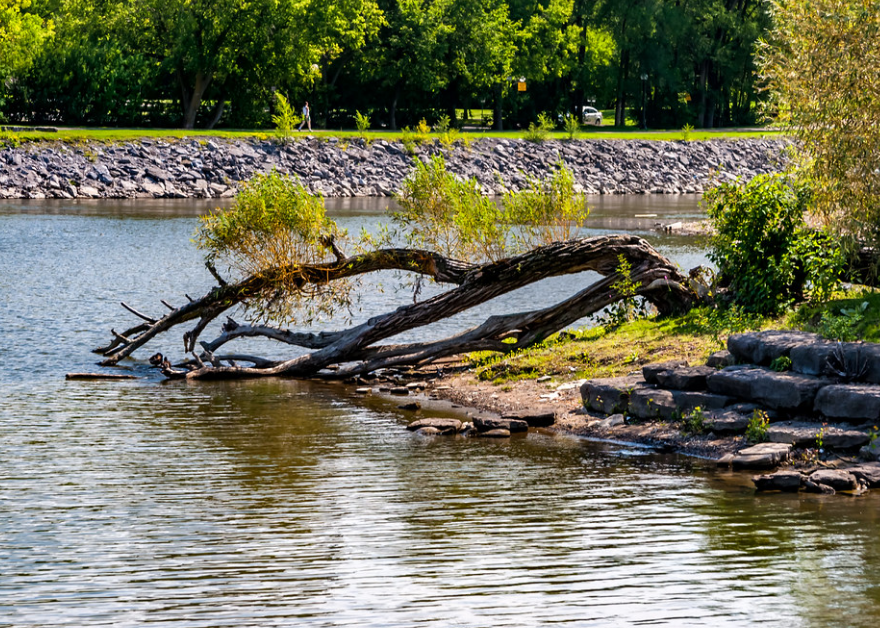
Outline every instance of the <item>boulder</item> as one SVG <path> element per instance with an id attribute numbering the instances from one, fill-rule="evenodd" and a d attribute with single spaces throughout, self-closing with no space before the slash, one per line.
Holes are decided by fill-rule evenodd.
<path id="1" fill-rule="evenodd" d="M 427 426 L 413 430 L 416 434 L 424 436 L 429 436 L 440 435 L 446 433 L 450 433 L 439 429 L 435 427 Z"/>
<path id="2" fill-rule="evenodd" d="M 868 444 L 862 447 L 859 452 L 859 457 L 865 460 L 871 461 L 880 460 L 880 438 L 877 438 Z"/>
<path id="3" fill-rule="evenodd" d="M 735 469 L 757 469 L 772 468 L 787 460 L 790 456 L 791 446 L 787 444 L 775 443 L 761 443 L 751 447 L 738 451 L 731 462 L 731 466 Z"/>
<path id="4" fill-rule="evenodd" d="M 814 343 L 820 340 L 819 336 L 812 333 L 797 331 L 768 330 L 760 332 L 752 332 L 731 335 L 728 340 L 728 349 L 737 361 L 741 362 L 764 365 L 768 365 L 775 359 L 782 356 L 788 356 L 794 347 Z"/>
<path id="5" fill-rule="evenodd" d="M 426 428 L 431 428 L 435 429 L 440 433 L 451 433 L 459 431 L 462 426 L 461 420 L 450 418 L 423 418 L 410 423 L 406 428 L 411 431 L 417 431 Z"/>
<path id="6" fill-rule="evenodd" d="M 657 374 L 672 369 L 686 367 L 688 366 L 686 361 L 680 360 L 675 360 L 659 363 L 650 364 L 642 366 L 642 374 L 646 382 L 650 384 L 658 384 Z"/>
<path id="7" fill-rule="evenodd" d="M 723 412 L 711 412 L 706 423 L 706 428 L 719 435 L 741 434 L 745 433 L 749 423 L 750 417 L 733 411 L 727 411 Z"/>
<path id="8" fill-rule="evenodd" d="M 691 391 L 672 391 L 675 402 L 678 408 L 681 412 L 688 412 L 698 407 L 704 410 L 719 410 L 728 406 L 735 400 L 728 396 L 705 392 Z"/>
<path id="9" fill-rule="evenodd" d="M 832 495 L 837 492 L 830 486 L 816 483 L 806 477 L 803 482 L 804 490 L 809 493 L 827 494 Z"/>
<path id="10" fill-rule="evenodd" d="M 815 484 L 827 486 L 837 491 L 859 490 L 859 483 L 855 476 L 846 471 L 838 469 L 820 469 L 809 475 L 809 480 Z"/>
<path id="11" fill-rule="evenodd" d="M 880 344 L 874 343 L 863 343 L 843 343 L 843 349 L 845 362 L 849 365 L 865 366 L 865 373 L 859 380 L 874 384 L 880 384 Z"/>
<path id="12" fill-rule="evenodd" d="M 709 376 L 707 380 L 708 389 L 715 393 L 751 400 L 774 409 L 792 411 L 812 408 L 817 392 L 824 386 L 828 385 L 830 381 L 812 376 L 789 372 L 776 372 L 765 369 L 728 367 Z"/>
<path id="13" fill-rule="evenodd" d="M 686 367 L 670 369 L 658 372 L 656 375 L 657 382 L 660 387 L 667 389 L 672 389 L 686 391 L 693 391 L 704 390 L 706 387 L 706 380 L 708 376 L 716 372 L 716 369 L 706 366 L 698 366 L 694 367 Z"/>
<path id="14" fill-rule="evenodd" d="M 499 429 L 507 430 L 512 433 L 515 432 L 523 432 L 528 431 L 528 422 L 521 420 L 500 418 L 474 417 L 473 422 L 476 429 L 481 432 Z"/>
<path id="15" fill-rule="evenodd" d="M 640 375 L 615 378 L 604 378 L 589 380 L 581 386 L 581 395 L 585 406 L 607 415 L 626 411 L 631 393 L 636 389 L 645 385 L 645 380 Z"/>
<path id="16" fill-rule="evenodd" d="M 849 422 L 858 423 L 880 419 L 880 386 L 868 384 L 836 384 L 823 387 L 817 394 L 814 405 L 814 409 L 825 417 L 844 420 Z"/>
<path id="17" fill-rule="evenodd" d="M 512 412 L 503 414 L 501 419 L 525 421 L 529 427 L 547 427 L 553 425 L 556 420 L 556 416 L 554 412 L 549 412 L 545 410 L 537 409 L 532 410 L 528 409 L 523 409 Z"/>
<path id="18" fill-rule="evenodd" d="M 752 478 L 758 491 L 770 491 L 797 492 L 801 487 L 803 479 L 803 475 L 799 472 L 791 470 L 781 470 L 771 474 L 756 476 Z"/>
<path id="19" fill-rule="evenodd" d="M 792 348 L 789 356 L 792 361 L 792 370 L 803 374 L 819 376 L 824 373 L 828 357 L 830 356 L 837 343 L 821 339 L 817 339 L 815 342 L 796 346 Z"/>
<path id="20" fill-rule="evenodd" d="M 799 421 L 782 421 L 768 426 L 767 433 L 770 442 L 787 443 L 797 448 L 816 447 L 818 433 L 823 430 L 822 439 L 824 448 L 836 450 L 853 450 L 867 443 L 869 438 L 865 431 L 845 428 L 838 426 Z"/>
<path id="21" fill-rule="evenodd" d="M 659 419 L 669 420 L 674 416 L 677 410 L 677 405 L 673 392 L 667 390 L 651 388 L 636 388 L 629 396 L 628 413 L 640 419 Z"/>
<path id="22" fill-rule="evenodd" d="M 870 488 L 876 488 L 880 487 L 880 464 L 876 463 L 869 463 L 845 469 L 851 474 Z"/>
<path id="23" fill-rule="evenodd" d="M 712 354 L 706 361 L 706 365 L 714 369 L 724 368 L 725 367 L 734 365 L 736 361 L 735 357 L 727 350 L 725 349 Z"/>

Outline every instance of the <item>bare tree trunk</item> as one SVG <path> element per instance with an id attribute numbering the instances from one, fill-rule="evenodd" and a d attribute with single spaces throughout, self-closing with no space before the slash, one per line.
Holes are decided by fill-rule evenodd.
<path id="1" fill-rule="evenodd" d="M 195 124 L 196 117 L 202 101 L 203 96 L 210 84 L 214 74 L 211 72 L 204 73 L 200 72 L 196 74 L 194 87 L 191 92 L 186 85 L 182 71 L 178 71 L 178 79 L 180 83 L 182 91 L 184 113 L 183 120 L 183 129 L 193 129 Z"/>
<path id="2" fill-rule="evenodd" d="M 385 249 L 347 258 L 334 248 L 338 261 L 311 266 L 295 266 L 302 285 L 324 283 L 385 269 L 409 270 L 457 287 L 427 300 L 400 308 L 345 330 L 317 333 L 299 333 L 264 325 L 240 325 L 229 318 L 219 337 L 210 342 L 201 342 L 202 354 L 194 353 L 198 337 L 213 319 L 237 305 L 272 294 L 277 290 L 274 277 L 290 273 L 291 267 L 275 269 L 234 284 L 221 284 L 206 296 L 175 309 L 157 320 L 122 304 L 145 322 L 120 334 L 111 330 L 113 342 L 94 351 L 105 356 L 102 365 L 113 365 L 156 336 L 180 324 L 198 319 L 194 327 L 184 334 L 184 350 L 195 355 L 187 370 L 173 367 L 160 356 L 164 375 L 173 378 L 204 379 L 274 376 L 311 377 L 342 377 L 399 364 L 421 364 L 447 356 L 475 350 L 512 351 L 539 342 L 562 328 L 622 298 L 612 286 L 621 278 L 617 271 L 621 255 L 633 266 L 630 278 L 638 287 L 638 292 L 665 314 L 684 311 L 699 301 L 684 275 L 640 237 L 616 235 L 554 243 L 515 257 L 481 265 L 471 265 L 424 251 L 404 249 Z M 591 270 L 605 277 L 560 303 L 536 310 L 490 318 L 481 325 L 441 341 L 400 345 L 377 344 L 404 332 L 440 321 L 506 293 L 548 277 Z M 264 337 L 314 350 L 306 355 L 281 361 L 236 356 L 217 356 L 214 352 L 229 341 L 244 337 Z M 237 365 L 242 361 L 254 363 L 251 367 Z M 337 370 L 330 372 L 323 370 L 333 364 Z"/>

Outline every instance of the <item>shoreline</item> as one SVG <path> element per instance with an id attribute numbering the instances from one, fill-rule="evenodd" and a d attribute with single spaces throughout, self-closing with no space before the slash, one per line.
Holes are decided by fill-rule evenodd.
<path id="1" fill-rule="evenodd" d="M 529 188 L 532 180 L 546 176 L 560 161 L 572 170 L 580 190 L 587 194 L 699 194 L 716 182 L 780 171 L 783 166 L 783 150 L 791 140 L 754 138 L 683 141 L 651 140 L 550 140 L 540 143 L 511 139 L 481 139 L 445 147 L 435 142 L 416 146 L 411 155 L 401 142 L 304 136 L 286 143 L 255 139 L 148 139 L 111 143 L 96 141 L 69 143 L 61 141 L 24 142 L 17 147 L 0 149 L 0 198 L 25 199 L 233 198 L 240 184 L 257 174 L 274 170 L 299 178 L 310 191 L 328 197 L 393 197 L 418 160 L 440 155 L 446 160 L 447 169 L 461 177 L 476 179 L 485 195 L 500 195 Z"/>

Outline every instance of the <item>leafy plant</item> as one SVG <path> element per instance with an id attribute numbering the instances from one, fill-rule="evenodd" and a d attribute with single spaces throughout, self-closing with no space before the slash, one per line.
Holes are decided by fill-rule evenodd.
<path id="1" fill-rule="evenodd" d="M 275 126 L 276 137 L 283 143 L 287 142 L 291 139 L 294 128 L 300 122 L 300 118 L 294 111 L 287 98 L 279 92 L 276 92 L 276 113 L 272 117 L 272 121 Z"/>
<path id="2" fill-rule="evenodd" d="M 573 140 L 580 130 L 580 125 L 576 116 L 570 113 L 565 113 L 563 120 L 563 129 L 567 135 L 569 140 Z"/>
<path id="3" fill-rule="evenodd" d="M 769 419 L 766 413 L 760 409 L 755 409 L 748 423 L 746 430 L 746 438 L 751 443 L 759 443 L 767 441 L 768 437 L 768 429 Z"/>
<path id="4" fill-rule="evenodd" d="M 418 142 L 415 135 L 409 127 L 404 127 L 401 131 L 402 136 L 401 140 L 405 150 L 410 156 L 415 155 Z"/>
<path id="5" fill-rule="evenodd" d="M 445 133 L 450 130 L 450 117 L 444 113 L 437 121 L 434 126 L 434 130 L 438 133 L 441 134 Z"/>
<path id="6" fill-rule="evenodd" d="M 777 372 L 783 372 L 791 370 L 792 366 L 792 362 L 789 356 L 780 356 L 771 361 L 770 365 L 770 369 Z"/>
<path id="7" fill-rule="evenodd" d="M 605 313 L 598 321 L 608 332 L 628 322 L 647 315 L 645 302 L 637 298 L 638 291 L 640 284 L 632 280 L 632 265 L 622 253 L 618 258 L 617 272 L 620 277 L 610 287 L 624 298 L 608 307 Z"/>
<path id="8" fill-rule="evenodd" d="M 366 141 L 366 132 L 370 127 L 370 119 L 367 115 L 363 114 L 356 110 L 354 115 L 356 126 L 361 137 Z"/>
<path id="9" fill-rule="evenodd" d="M 550 131 L 554 129 L 555 126 L 551 118 L 546 114 L 542 113 L 538 115 L 538 124 L 530 123 L 528 128 L 524 136 L 526 140 L 538 143 L 544 142 L 548 139 Z"/>
<path id="10" fill-rule="evenodd" d="M 425 118 L 422 118 L 416 126 L 415 131 L 421 142 L 422 143 L 426 143 L 430 141 L 429 135 L 431 131 L 431 127 L 426 122 Z"/>
<path id="11" fill-rule="evenodd" d="M 867 301 L 863 301 L 860 305 L 849 308 L 840 308 L 840 316 L 828 311 L 822 313 L 817 329 L 818 333 L 826 339 L 842 341 L 853 341 L 858 339 L 858 328 L 863 321 L 865 313 L 869 305 Z"/>
<path id="12" fill-rule="evenodd" d="M 826 433 L 825 427 L 823 423 L 823 427 L 816 433 L 815 440 L 816 448 L 819 453 L 823 453 L 824 449 L 824 437 Z"/>
<path id="13" fill-rule="evenodd" d="M 683 417 L 682 422 L 682 428 L 685 433 L 693 435 L 699 435 L 705 433 L 707 426 L 708 418 L 704 413 L 701 407 L 697 406 L 694 410 Z"/>
<path id="14" fill-rule="evenodd" d="M 211 266 L 221 262 L 239 279 L 252 275 L 267 278 L 267 293 L 259 295 L 248 304 L 252 316 L 258 319 L 311 322 L 349 304 L 350 285 L 342 280 L 323 285 L 300 280 L 306 266 L 328 261 L 327 237 L 342 238 L 345 234 L 326 216 L 322 197 L 311 194 L 299 181 L 273 171 L 267 174 L 257 174 L 241 188 L 231 209 L 203 216 L 195 237 L 196 245 L 206 253 L 206 260 Z"/>
<path id="15" fill-rule="evenodd" d="M 722 184 L 708 191 L 709 215 L 716 232 L 712 238 L 709 256 L 718 266 L 718 283 L 730 287 L 736 302 L 747 311 L 764 314 L 777 314 L 794 302 L 810 298 L 817 301 L 827 299 L 839 282 L 844 262 L 844 254 L 830 234 L 809 229 L 802 222 L 813 192 L 808 185 L 790 175 L 761 175 L 744 184 L 738 182 Z"/>
<path id="16" fill-rule="evenodd" d="M 685 124 L 681 129 L 681 139 L 684 141 L 689 141 L 691 133 L 694 129 L 693 125 L 689 124 Z"/>

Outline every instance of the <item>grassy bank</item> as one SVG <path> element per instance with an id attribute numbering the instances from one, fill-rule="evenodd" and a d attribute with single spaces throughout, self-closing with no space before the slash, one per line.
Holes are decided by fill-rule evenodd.
<path id="1" fill-rule="evenodd" d="M 49 132 L 32 130 L 0 133 L 0 142 L 59 140 L 69 142 L 102 141 L 111 142 L 131 141 L 146 138 L 160 139 L 207 138 L 245 138 L 268 139 L 276 137 L 273 130 L 209 130 L 92 128 L 58 128 L 58 132 Z M 735 129 L 697 130 L 686 133 L 680 130 L 643 130 L 635 127 L 589 126 L 576 135 L 576 139 L 684 140 L 736 139 L 785 136 L 781 131 L 774 129 Z M 520 130 L 499 132 L 484 130 L 463 131 L 462 136 L 470 140 L 489 138 L 524 139 L 526 134 Z M 316 130 L 311 133 L 295 133 L 293 139 L 310 135 L 322 138 L 356 138 L 362 136 L 357 130 Z M 369 139 L 384 139 L 390 141 L 402 141 L 403 132 L 381 131 L 367 131 L 364 135 Z M 569 136 L 560 130 L 548 134 L 548 139 L 566 140 Z M 440 134 L 430 133 L 431 139 L 438 139 Z"/>
<path id="2" fill-rule="evenodd" d="M 727 337 L 732 333 L 764 329 L 796 329 L 820 333 L 829 339 L 880 341 L 880 292 L 864 289 L 849 291 L 822 305 L 805 304 L 775 319 L 746 314 L 735 309 L 724 311 L 705 307 L 696 309 L 681 317 L 649 318 L 633 321 L 612 329 L 599 326 L 556 335 L 540 345 L 506 356 L 484 353 L 471 355 L 470 360 L 477 378 L 503 386 L 518 380 L 550 375 L 565 379 L 586 379 L 621 376 L 640 369 L 645 364 L 681 359 L 693 364 L 703 363 L 711 353 L 725 348 Z"/>

